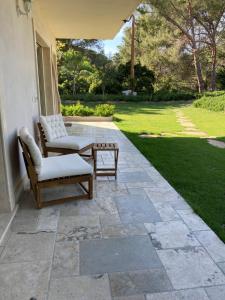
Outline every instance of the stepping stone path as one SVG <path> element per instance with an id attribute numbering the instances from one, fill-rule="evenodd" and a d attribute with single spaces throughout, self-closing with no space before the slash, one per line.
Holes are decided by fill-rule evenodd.
<path id="1" fill-rule="evenodd" d="M 196 128 L 195 124 L 194 124 L 184 115 L 182 111 L 178 110 L 175 110 L 178 121 L 184 128 L 184 131 L 179 133 L 181 134 L 194 135 L 200 137 L 208 137 L 207 133 L 200 131 Z M 209 144 L 213 146 L 218 148 L 225 149 L 225 143 L 221 141 L 219 141 L 214 138 L 208 138 L 207 141 Z"/>
<path id="2" fill-rule="evenodd" d="M 178 121 L 183 128 L 184 126 L 184 131 L 178 133 L 188 135 L 192 135 L 200 137 L 207 137 L 207 133 L 200 131 L 196 128 L 195 124 L 191 123 L 193 122 L 185 116 L 182 111 L 178 110 L 175 110 L 175 111 Z"/>

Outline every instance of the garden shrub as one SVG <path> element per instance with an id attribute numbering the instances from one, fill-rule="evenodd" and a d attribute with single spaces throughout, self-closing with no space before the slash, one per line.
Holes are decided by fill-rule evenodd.
<path id="1" fill-rule="evenodd" d="M 96 106 L 94 112 L 96 116 L 101 116 L 105 117 L 112 116 L 114 114 L 115 110 L 115 105 L 105 104 L 100 104 Z"/>
<path id="2" fill-rule="evenodd" d="M 161 90 L 157 91 L 153 94 L 152 101 L 177 101 L 190 100 L 195 99 L 195 94 L 194 96 L 193 92 L 186 91 L 172 90 Z"/>
<path id="3" fill-rule="evenodd" d="M 78 101 L 76 104 L 70 105 L 61 105 L 61 112 L 63 116 L 91 116 L 91 115 L 108 117 L 113 115 L 115 110 L 115 105 L 107 104 L 100 104 L 95 106 L 97 107 L 92 108 L 88 106 L 82 104 Z"/>
<path id="4" fill-rule="evenodd" d="M 213 92 L 207 92 L 199 99 L 194 101 L 193 106 L 199 108 L 204 108 L 213 111 L 217 112 L 220 111 L 225 111 L 225 91 L 217 91 Z"/>
<path id="5" fill-rule="evenodd" d="M 61 98 L 63 102 L 65 104 L 71 101 L 74 102 L 78 100 L 82 101 L 83 102 L 114 102 L 114 101 L 118 102 L 122 101 L 135 102 L 158 101 L 178 101 L 191 100 L 196 98 L 194 94 L 194 93 L 188 91 L 166 90 L 159 90 L 152 94 L 139 94 L 136 96 L 129 95 L 127 96 L 123 95 L 119 95 L 107 94 L 103 96 L 104 95 L 86 94 L 79 94 L 74 96 L 68 95 L 62 95 Z"/>

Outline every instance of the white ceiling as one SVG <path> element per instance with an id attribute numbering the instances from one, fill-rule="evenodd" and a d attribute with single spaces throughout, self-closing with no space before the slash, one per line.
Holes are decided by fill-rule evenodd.
<path id="1" fill-rule="evenodd" d="M 130 16 L 133 12 L 140 2 L 140 0 L 34 0 L 39 6 L 39 10 L 42 17 L 56 38 L 70 38 L 101 39 L 112 39 L 119 30 L 123 23 L 122 20 Z"/>

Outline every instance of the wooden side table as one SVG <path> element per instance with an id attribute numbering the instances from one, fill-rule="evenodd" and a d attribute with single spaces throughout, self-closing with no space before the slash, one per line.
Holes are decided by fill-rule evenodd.
<path id="1" fill-rule="evenodd" d="M 95 143 L 93 147 L 94 164 L 94 168 L 95 178 L 97 177 L 95 176 L 115 176 L 116 179 L 117 177 L 117 168 L 118 162 L 119 148 L 117 143 Z M 97 165 L 97 152 L 100 151 L 113 151 L 114 155 L 114 168 L 98 168 Z"/>

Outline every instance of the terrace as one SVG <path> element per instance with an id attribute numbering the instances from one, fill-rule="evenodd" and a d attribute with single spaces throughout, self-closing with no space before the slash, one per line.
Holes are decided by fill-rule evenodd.
<path id="1" fill-rule="evenodd" d="M 19 129 L 23 126 L 27 127 L 38 143 L 37 124 L 41 115 L 59 114 L 59 96 L 57 88 L 56 39 L 112 39 L 123 24 L 123 20 L 130 17 L 140 1 L 136 0 L 34 0 L 2 0 L 0 14 L 0 167 L 1 172 L 0 191 L 0 300 L 154 300 L 225 300 L 225 245 L 201 218 L 195 214 L 185 200 L 162 176 L 151 163 L 158 164 L 157 168 L 167 174 L 172 165 L 176 165 L 178 177 L 183 170 L 183 157 L 191 149 L 192 157 L 203 145 L 202 132 L 193 132 L 199 137 L 196 148 L 192 142 L 184 148 L 180 147 L 179 157 L 174 155 L 177 145 L 173 142 L 170 150 L 173 157 L 167 165 L 168 146 L 158 133 L 170 131 L 172 139 L 179 139 L 179 146 L 188 138 L 187 132 L 182 132 L 175 115 L 171 108 L 162 107 L 162 115 L 148 103 L 128 107 L 127 103 L 121 104 L 120 117 L 126 115 L 124 122 L 90 122 L 75 123 L 67 129 L 70 133 L 94 138 L 96 142 L 116 142 L 119 146 L 118 178 L 106 176 L 95 179 L 93 199 L 72 202 L 40 209 L 36 209 L 33 195 L 29 187 L 25 168 L 17 138 Z M 207 223 L 224 238 L 223 205 L 223 178 L 220 166 L 224 165 L 224 154 L 206 148 L 205 161 L 194 158 L 202 166 L 200 176 L 198 168 L 190 175 L 198 173 L 202 181 L 195 181 L 194 189 L 198 190 L 201 184 L 210 189 L 209 177 L 211 181 L 215 170 L 219 170 L 213 179 L 218 182 L 213 188 L 206 205 L 202 205 L 202 212 L 209 211 Z M 45 190 L 45 198 L 50 199 L 80 192 L 78 185 Z M 101 152 L 98 156 L 99 166 L 110 167 L 114 157 L 108 152 Z M 207 126 L 213 124 L 222 131 L 218 136 L 224 137 L 222 122 L 225 118 L 222 114 L 206 120 Z M 194 197 L 191 188 L 192 183 L 183 172 L 182 184 L 174 182 Z M 141 134 L 158 137 L 163 143 L 154 144 L 153 139 L 142 142 Z M 178 109 L 176 116 L 188 126 L 190 123 Z M 116 124 L 126 133 L 145 155 L 145 157 L 119 129 Z M 210 152 L 213 159 L 206 172 L 204 168 Z M 191 169 L 193 162 L 191 157 L 185 169 Z M 201 118 L 196 114 L 196 120 L 205 120 L 205 115 Z M 153 122 L 149 125 L 149 117 L 154 117 Z M 197 155 L 204 156 L 200 150 Z M 152 146 L 153 151 L 146 151 Z M 189 202 L 194 206 L 192 198 Z M 194 115 L 192 109 L 189 114 Z"/>
<path id="2" fill-rule="evenodd" d="M 185 201 L 156 170 L 112 122 L 101 123 L 75 123 L 68 129 L 71 134 L 95 137 L 96 142 L 109 141 L 118 143 L 120 148 L 118 178 L 115 182 L 113 177 L 98 177 L 94 184 L 94 196 L 92 200 L 75 201 L 71 203 L 36 210 L 32 194 L 28 191 L 23 195 L 21 204 L 1 247 L 0 266 L 0 293 L 2 299 L 30 299 L 30 298 L 55 300 L 59 299 L 96 300 L 134 300 L 184 299 L 213 300 L 223 299 L 225 282 L 225 246 L 202 220 L 196 215 Z M 112 164 L 112 156 L 105 151 L 97 158 L 100 164 L 106 166 Z M 54 197 L 54 193 L 62 195 L 66 192 L 76 192 L 77 187 L 70 187 L 69 191 L 61 189 L 46 191 L 46 197 Z"/>

